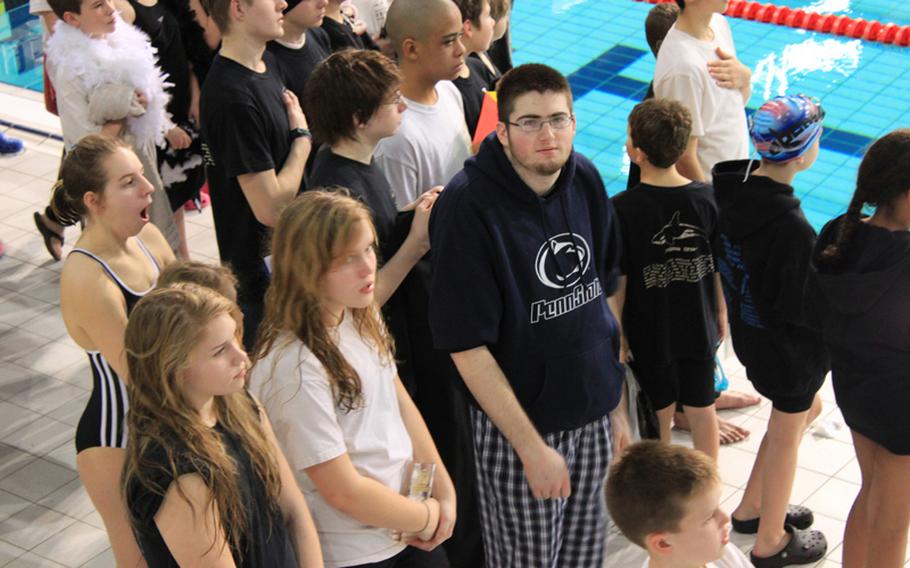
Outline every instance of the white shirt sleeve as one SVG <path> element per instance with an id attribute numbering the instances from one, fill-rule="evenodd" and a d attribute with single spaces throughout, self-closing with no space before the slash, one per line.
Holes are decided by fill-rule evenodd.
<path id="1" fill-rule="evenodd" d="M 655 95 L 659 98 L 664 98 L 678 101 L 689 111 L 692 121 L 692 127 L 691 136 L 700 137 L 705 134 L 705 126 L 702 119 L 703 113 L 703 100 L 704 96 L 703 87 L 697 78 L 684 73 L 675 73 L 662 78 L 659 82 L 655 82 Z"/>
<path id="2" fill-rule="evenodd" d="M 278 364 L 271 380 L 280 382 L 273 386 L 267 398 L 262 401 L 267 408 L 278 440 L 293 470 L 301 470 L 336 458 L 347 451 L 342 430 L 338 422 L 331 386 L 322 366 L 309 361 L 303 361 L 292 371 L 285 365 Z M 296 349 L 287 349 L 292 353 L 297 353 Z"/>

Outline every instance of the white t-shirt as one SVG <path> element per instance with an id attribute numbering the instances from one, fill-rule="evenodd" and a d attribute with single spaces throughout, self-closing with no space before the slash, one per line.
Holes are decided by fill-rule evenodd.
<path id="1" fill-rule="evenodd" d="M 736 546 L 732 543 L 728 543 L 724 548 L 723 556 L 714 562 L 709 562 L 705 568 L 754 568 L 752 564 L 744 553 Z M 649 560 L 645 560 L 642 568 L 649 568 Z"/>
<path id="2" fill-rule="evenodd" d="M 324 368 L 308 348 L 299 342 L 279 339 L 278 347 L 257 364 L 250 377 L 250 390 L 263 404 L 273 425 L 278 441 L 288 460 L 313 516 L 327 567 L 340 567 L 379 562 L 397 554 L 406 546 L 392 539 L 390 530 L 368 526 L 342 513 L 328 504 L 303 470 L 347 453 L 358 472 L 385 485 L 397 493 L 402 491 L 407 466 L 413 455 L 411 440 L 400 415 L 394 380 L 396 375 L 394 363 L 384 364 L 375 348 L 357 333 L 350 313 L 346 313 L 343 321 L 336 331 L 339 350 L 361 379 L 364 404 L 361 408 L 347 413 L 335 405 L 329 381 Z"/>
<path id="3" fill-rule="evenodd" d="M 707 69 L 708 62 L 718 60 L 716 51 L 718 47 L 735 56 L 735 49 L 728 22 L 719 14 L 713 14 L 710 26 L 714 33 L 714 41 L 703 41 L 677 29 L 675 24 L 669 31 L 658 53 L 654 77 L 654 89 L 656 97 L 677 100 L 689 110 L 692 116 L 692 135 L 698 138 L 698 158 L 706 176 L 710 180 L 712 167 L 719 162 L 740 159 L 748 159 L 749 155 L 749 139 L 744 99 L 739 89 L 720 88 L 710 76 Z"/>
<path id="4" fill-rule="evenodd" d="M 401 125 L 395 135 L 380 141 L 374 153 L 374 159 L 390 183 L 399 207 L 403 207 L 415 200 L 419 195 L 437 185 L 446 185 L 463 167 L 464 162 L 471 154 L 471 141 L 465 121 L 461 94 L 452 81 L 440 81 L 435 88 L 439 98 L 435 105 L 424 105 L 405 98 L 408 107 L 403 115 Z"/>

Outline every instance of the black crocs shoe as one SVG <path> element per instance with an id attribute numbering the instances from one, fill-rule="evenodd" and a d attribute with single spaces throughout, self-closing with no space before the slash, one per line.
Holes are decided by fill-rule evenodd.
<path id="1" fill-rule="evenodd" d="M 823 533 L 817 530 L 800 530 L 790 525 L 785 525 L 784 529 L 792 535 L 789 543 L 778 553 L 770 557 L 757 557 L 750 551 L 750 560 L 755 568 L 782 568 L 786 566 L 809 564 L 821 560 L 827 551 L 827 540 Z"/>
<path id="2" fill-rule="evenodd" d="M 810 527 L 814 521 L 814 516 L 812 511 L 806 507 L 799 505 L 789 505 L 785 520 L 785 525 L 791 525 L 797 529 L 804 530 Z M 757 534 L 759 525 L 759 518 L 744 520 L 739 520 L 731 516 L 732 529 L 738 533 L 743 534 Z"/>

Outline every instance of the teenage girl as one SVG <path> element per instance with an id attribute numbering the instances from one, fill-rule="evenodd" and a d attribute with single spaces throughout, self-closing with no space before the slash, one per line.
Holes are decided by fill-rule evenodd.
<path id="1" fill-rule="evenodd" d="M 860 165 L 855 193 L 846 213 L 825 225 L 816 246 L 817 282 L 820 293 L 816 295 L 824 337 L 831 356 L 833 384 L 838 405 L 852 434 L 862 477 L 861 488 L 848 517 L 843 545 L 843 568 L 896 568 L 904 565 L 910 519 L 910 425 L 906 406 L 910 396 L 910 258 L 910 128 L 892 132 L 872 144 Z M 866 204 L 876 209 L 870 217 L 861 213 Z"/>
<path id="2" fill-rule="evenodd" d="M 249 361 L 240 343 L 239 310 L 235 304 L 209 288 L 184 283 L 175 287 L 157 289 L 137 304 L 127 326 L 125 344 L 131 380 L 128 453 L 122 484 L 136 536 L 150 567 L 186 566 L 295 568 L 323 566 L 314 524 L 293 475 L 278 447 L 268 420 L 258 403 L 246 391 L 244 382 Z"/>
<path id="3" fill-rule="evenodd" d="M 61 277 L 61 311 L 67 329 L 73 340 L 87 352 L 93 375 L 93 391 L 76 429 L 77 470 L 88 494 L 104 522 L 118 566 L 138 566 L 142 560 L 119 493 L 111 489 L 117 487 L 124 462 L 127 436 L 124 419 L 129 405 L 125 384 L 127 373 L 123 342 L 128 315 L 135 303 L 155 285 L 160 269 L 174 259 L 171 249 L 157 228 L 149 223 L 149 210 L 155 188 L 144 177 L 141 163 L 132 150 L 120 139 L 90 134 L 81 139 L 66 156 L 61 169 L 61 180 L 55 185 L 51 205 L 57 217 L 71 224 L 83 219 L 86 227 L 65 262 Z"/>
<path id="4" fill-rule="evenodd" d="M 361 202 L 336 193 L 309 190 L 286 208 L 280 217 L 273 238 L 273 276 L 265 301 L 265 317 L 254 359 L 250 390 L 259 395 L 275 425 L 278 438 L 311 508 L 327 565 L 348 567 L 366 565 L 424 567 L 449 566 L 444 553 L 437 546 L 451 536 L 456 508 L 454 488 L 421 416 L 396 374 L 391 342 L 374 297 L 376 278 L 376 237 L 368 209 Z M 436 474 L 431 496 L 423 502 L 403 496 L 410 461 L 435 464 Z M 403 543 L 393 538 L 393 530 L 405 534 Z"/>

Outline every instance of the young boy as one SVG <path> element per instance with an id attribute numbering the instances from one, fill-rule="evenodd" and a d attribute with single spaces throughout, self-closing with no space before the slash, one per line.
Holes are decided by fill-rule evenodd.
<path id="1" fill-rule="evenodd" d="M 491 5 L 489 0 L 454 0 L 461 12 L 464 26 L 462 40 L 468 56 L 457 78 L 453 81 L 462 96 L 465 119 L 469 134 L 474 135 L 480 115 L 485 91 L 492 89 L 500 74 L 491 71 L 479 56 L 489 49 L 494 33 L 495 21 L 491 15 Z"/>
<path id="2" fill-rule="evenodd" d="M 169 125 L 165 110 L 168 100 L 162 76 L 147 35 L 120 19 L 112 0 L 51 0 L 50 5 L 58 19 L 52 36 L 47 42 L 47 65 L 49 76 L 57 91 L 57 102 L 65 148 L 72 148 L 84 135 L 101 133 L 128 139 L 142 162 L 146 176 L 156 189 L 149 213 L 151 220 L 161 231 L 174 251 L 178 251 L 180 241 L 173 214 L 158 171 L 156 144 L 164 142 L 164 135 Z M 49 251 L 59 261 L 59 250 L 52 241 L 62 243 L 62 236 L 56 229 L 61 226 L 55 216 L 45 216 L 35 213 L 35 221 Z"/>
<path id="3" fill-rule="evenodd" d="M 328 36 L 320 27 L 323 22 L 328 0 L 289 0 L 284 10 L 283 33 L 281 37 L 269 42 L 266 49 L 274 56 L 278 74 L 285 86 L 296 95 L 299 101 L 303 101 L 305 84 L 317 65 L 331 54 L 331 46 Z"/>
<path id="4" fill-rule="evenodd" d="M 796 471 L 798 449 L 805 429 L 821 413 L 821 401 L 817 393 L 831 365 L 819 329 L 808 317 L 806 292 L 816 234 L 803 213 L 792 186 L 794 176 L 810 167 L 817 159 L 824 112 L 817 103 L 803 95 L 777 97 L 765 103 L 752 117 L 750 133 L 762 163 L 742 160 L 718 164 L 714 171 L 714 186 L 718 206 L 721 247 L 717 254 L 730 314 L 731 333 L 734 349 L 755 389 L 773 402 L 767 430 L 740 504 L 733 512 L 733 530 L 757 535 L 751 559 L 756 566 L 780 566 L 813 562 L 823 555 L 826 541 L 819 531 L 805 531 L 813 522 L 813 513 L 804 507 L 787 507 Z M 812 541 L 814 546 L 802 547 Z"/>
<path id="5" fill-rule="evenodd" d="M 715 463 L 702 453 L 685 447 L 668 445 L 653 441 L 643 441 L 629 447 L 618 462 L 611 467 L 607 482 L 607 504 L 612 519 L 629 540 L 646 550 L 648 558 L 642 568 L 753 568 L 742 551 L 729 541 L 729 516 L 719 508 L 721 486 Z"/>
<path id="6" fill-rule="evenodd" d="M 212 65 L 202 90 L 200 108 L 204 136 L 210 153 L 207 171 L 218 245 L 222 262 L 231 265 L 238 278 L 238 303 L 244 314 L 244 342 L 248 349 L 253 345 L 262 314 L 264 294 L 269 282 L 268 254 L 269 230 L 276 223 L 280 210 L 296 196 L 301 186 L 304 166 L 310 150 L 310 135 L 297 97 L 286 89 L 277 73 L 277 65 L 272 55 L 265 50 L 267 42 L 282 37 L 284 0 L 205 0 L 206 9 L 222 33 L 222 46 Z"/>
<path id="7" fill-rule="evenodd" d="M 657 97 L 677 100 L 685 106 L 692 116 L 692 133 L 686 151 L 679 162 L 678 169 L 683 176 L 696 181 L 705 181 L 716 163 L 727 160 L 747 158 L 749 149 L 747 128 L 744 108 L 751 95 L 751 71 L 735 59 L 735 49 L 729 26 L 721 14 L 727 9 L 728 0 L 676 0 L 681 12 L 676 23 L 667 34 L 657 58 L 654 77 L 654 91 Z"/>
<path id="8" fill-rule="evenodd" d="M 376 148 L 375 159 L 393 188 L 399 207 L 411 203 L 423 192 L 432 187 L 446 184 L 461 168 L 471 152 L 471 140 L 465 122 L 461 95 L 451 81 L 457 77 L 464 65 L 465 49 L 461 41 L 463 22 L 457 6 L 450 0 L 395 0 L 389 9 L 386 26 L 390 38 L 398 56 L 402 76 L 401 93 L 407 106 L 400 129 L 394 136 L 382 140 Z"/>
<path id="9" fill-rule="evenodd" d="M 628 362 L 657 412 L 662 441 L 669 443 L 673 416 L 678 400 L 690 422 L 695 447 L 716 460 L 719 444 L 714 399 L 714 353 L 726 331 L 725 307 L 714 260 L 717 214 L 710 185 L 688 180 L 678 172 L 675 165 L 685 151 L 691 131 L 691 117 L 680 103 L 664 99 L 651 99 L 636 105 L 629 117 L 629 134 L 626 146 L 630 159 L 642 169 L 641 184 L 613 198 L 622 234 L 623 250 L 622 275 L 614 301 L 623 329 L 621 360 Z"/>

